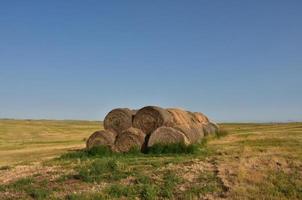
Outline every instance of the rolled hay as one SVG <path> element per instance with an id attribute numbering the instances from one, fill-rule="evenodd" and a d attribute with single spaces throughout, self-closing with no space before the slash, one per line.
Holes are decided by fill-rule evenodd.
<path id="1" fill-rule="evenodd" d="M 219 130 L 219 128 L 217 124 L 213 122 L 210 122 L 206 124 L 203 124 L 203 128 L 205 136 L 211 135 L 215 135 Z"/>
<path id="2" fill-rule="evenodd" d="M 119 134 L 120 133 L 125 130 L 126 130 L 131 127 L 132 127 L 132 122 L 134 114 L 135 116 L 135 111 L 127 108 L 118 108 L 113 110 L 108 113 L 104 120 L 104 128 L 107 130 L 113 130 Z"/>
<path id="3" fill-rule="evenodd" d="M 186 126 L 197 123 L 194 121 L 196 121 L 194 117 L 188 112 L 184 110 L 177 108 L 170 108 L 166 110 L 171 114 L 172 117 L 171 124 L 168 124 L 172 126 L 179 125 L 183 126 L 184 125 Z"/>
<path id="4" fill-rule="evenodd" d="M 100 130 L 102 131 L 97 131 L 92 134 L 88 139 L 86 143 L 86 145 L 87 149 L 91 149 L 92 147 L 101 146 L 105 146 L 110 148 L 110 149 L 112 148 L 114 144 L 116 139 L 117 133 L 114 132 L 116 131 L 104 130 Z"/>
<path id="5" fill-rule="evenodd" d="M 148 142 L 148 147 L 151 147 L 156 144 L 161 144 L 165 145 L 170 144 L 183 144 L 187 145 L 190 144 L 190 143 L 187 137 L 180 131 L 171 127 L 167 127 L 163 126 L 164 127 L 157 128 L 151 135 Z"/>
<path id="6" fill-rule="evenodd" d="M 201 142 L 202 138 L 205 136 L 203 126 L 200 124 L 193 124 L 189 126 L 184 125 L 180 126 L 181 125 L 173 126 L 173 128 L 180 131 L 187 137 L 190 144 L 198 143 Z"/>
<path id="7" fill-rule="evenodd" d="M 195 119 L 195 116 L 191 113 L 187 111 L 177 108 L 171 108 L 166 110 L 171 114 L 172 118 L 172 122 L 169 126 L 176 129 L 180 131 L 187 136 L 188 140 L 192 144 L 200 142 L 203 137 L 204 137 L 204 133 L 203 128 L 201 123 Z"/>
<path id="8" fill-rule="evenodd" d="M 198 112 L 194 112 L 190 114 L 195 118 L 196 122 L 200 123 L 205 124 L 210 122 L 207 116 L 206 116 L 202 113 Z"/>
<path id="9" fill-rule="evenodd" d="M 142 132 L 142 130 L 135 128 L 132 127 L 128 129 L 119 134 L 116 140 L 115 145 L 116 150 L 120 152 L 128 152 L 132 149 L 139 148 L 137 149 L 141 150 L 145 142 L 145 138 L 146 136 L 144 132 Z"/>
<path id="10" fill-rule="evenodd" d="M 134 117 L 133 122 L 133 126 L 136 128 L 141 129 L 145 134 L 149 135 L 153 132 L 159 127 L 169 125 L 167 124 L 171 123 L 172 118 L 170 113 L 166 110 L 162 108 L 154 106 L 148 106 L 139 110 Z"/>

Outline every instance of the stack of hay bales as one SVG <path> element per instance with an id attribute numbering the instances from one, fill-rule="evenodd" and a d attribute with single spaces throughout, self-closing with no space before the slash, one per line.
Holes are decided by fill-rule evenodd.
<path id="1" fill-rule="evenodd" d="M 203 113 L 191 112 L 176 108 L 165 109 L 155 106 L 147 106 L 137 111 L 124 108 L 115 109 L 108 113 L 104 120 L 104 126 L 105 130 L 96 132 L 91 135 L 87 141 L 87 148 L 90 149 L 96 146 L 106 146 L 116 152 L 127 152 L 135 148 L 143 151 L 147 148 L 157 144 L 168 144 L 181 143 L 186 145 L 198 143 L 206 136 L 215 134 L 219 129 L 218 125 L 210 121 Z"/>

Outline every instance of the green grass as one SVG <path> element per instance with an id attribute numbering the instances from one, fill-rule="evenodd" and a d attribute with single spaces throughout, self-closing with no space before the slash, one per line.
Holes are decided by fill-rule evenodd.
<path id="1" fill-rule="evenodd" d="M 123 198 L 134 199 L 137 197 L 144 200 L 153 200 L 158 199 L 159 195 L 160 188 L 156 185 L 151 183 L 147 184 L 142 184 L 128 185 L 114 184 L 109 187 L 105 192 L 106 192 L 107 196 L 118 199 Z"/>
<path id="2" fill-rule="evenodd" d="M 21 193 L 20 192 L 24 193 L 28 197 L 39 200 L 46 199 L 51 195 L 51 192 L 47 187 L 48 182 L 45 180 L 41 182 L 37 182 L 33 177 L 25 177 L 27 178 L 22 178 L 18 180 L 17 181 L 5 186 L 6 187 L 2 186 L 2 190 L 4 191 L 13 192 Z"/>
<path id="3" fill-rule="evenodd" d="M 103 146 L 99 146 L 88 150 L 86 149 L 79 150 L 66 153 L 60 156 L 61 161 L 62 160 L 71 159 L 81 159 L 96 158 L 109 157 L 114 156 L 118 156 L 119 154 L 113 152 L 107 147 Z"/>
<path id="4" fill-rule="evenodd" d="M 301 181 L 300 176 L 301 175 L 297 174 L 302 172 L 295 171 L 288 173 L 290 174 L 280 171 L 278 172 L 270 172 L 268 176 L 268 180 L 271 184 L 267 185 L 266 190 L 263 190 L 263 192 L 266 192 L 271 195 L 275 198 L 284 199 L 287 197 L 292 197 L 292 199 L 302 199 L 302 179 Z"/>
<path id="5" fill-rule="evenodd" d="M 202 151 L 206 149 L 206 140 L 202 140 L 204 141 L 200 144 L 186 145 L 180 143 L 178 144 L 169 144 L 167 145 L 157 144 L 153 146 L 148 148 L 145 153 L 143 153 L 138 149 L 135 148 L 126 153 L 116 153 L 111 151 L 108 147 L 102 146 L 95 147 L 91 149 L 88 150 L 84 149 L 71 152 L 61 155 L 60 158 L 61 160 L 72 159 L 84 159 L 93 158 L 116 157 L 129 157 L 138 156 L 151 155 L 156 156 L 154 155 L 171 154 L 195 154 L 202 153 Z"/>
<path id="6" fill-rule="evenodd" d="M 68 200 L 104 200 L 108 198 L 105 198 L 102 194 L 96 193 L 84 193 L 82 194 L 72 194 L 66 195 L 65 199 Z"/>
<path id="7" fill-rule="evenodd" d="M 50 195 L 50 191 L 48 189 L 35 187 L 31 187 L 27 189 L 26 188 L 26 193 L 31 197 L 34 199 L 45 199 Z"/>
<path id="8" fill-rule="evenodd" d="M 130 197 L 134 198 L 136 195 L 138 191 L 138 188 L 133 186 L 127 186 L 119 184 L 112 184 L 106 191 L 106 192 L 110 197 L 117 198 L 125 197 L 132 198 Z"/>
<path id="9" fill-rule="evenodd" d="M 169 171 L 165 172 L 163 179 L 164 182 L 160 192 L 162 197 L 170 199 L 174 198 L 174 197 L 173 193 L 175 188 L 177 184 L 181 181 L 179 177 L 174 174 L 173 172 Z"/>
<path id="10" fill-rule="evenodd" d="M 81 166 L 77 169 L 77 173 L 74 177 L 78 179 L 82 180 L 86 182 L 99 182 L 102 180 L 113 181 L 119 180 L 123 178 L 126 178 L 129 174 L 129 172 L 125 171 L 123 166 L 122 165 L 118 160 L 108 158 L 110 159 L 97 159 L 91 163 Z"/>
<path id="11" fill-rule="evenodd" d="M 185 145 L 181 143 L 177 143 L 175 144 L 170 144 L 164 145 L 160 144 L 156 144 L 151 147 L 148 148 L 147 153 L 148 154 L 186 154 L 197 154 L 200 147 L 200 145 Z"/>

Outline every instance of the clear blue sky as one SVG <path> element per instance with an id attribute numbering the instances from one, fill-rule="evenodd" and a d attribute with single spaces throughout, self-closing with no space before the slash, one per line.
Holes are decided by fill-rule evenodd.
<path id="1" fill-rule="evenodd" d="M 216 121 L 302 121 L 302 0 L 267 0 L 241 1 L 237 0 L 165 1 L 117 1 L 83 0 L 64 1 L 60 0 L 38 1 L 9 0 L 0 2 L 0 118 L 22 118 L 81 119 L 102 120 L 105 114 L 114 107 L 125 107 L 138 108 L 145 105 L 159 105 L 165 107 L 181 107 L 194 111 L 202 111 Z"/>

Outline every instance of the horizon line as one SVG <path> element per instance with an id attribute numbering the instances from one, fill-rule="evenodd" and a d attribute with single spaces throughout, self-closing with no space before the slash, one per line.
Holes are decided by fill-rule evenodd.
<path id="1" fill-rule="evenodd" d="M 103 122 L 103 120 L 87 119 L 63 119 L 45 118 L 0 118 L 0 120 L 8 120 L 25 121 L 79 121 L 96 122 Z M 245 124 L 252 123 L 269 124 L 286 123 L 302 123 L 302 121 L 289 120 L 287 121 L 262 121 L 253 120 L 249 121 L 215 121 L 216 123 L 225 124 L 240 123 Z"/>

